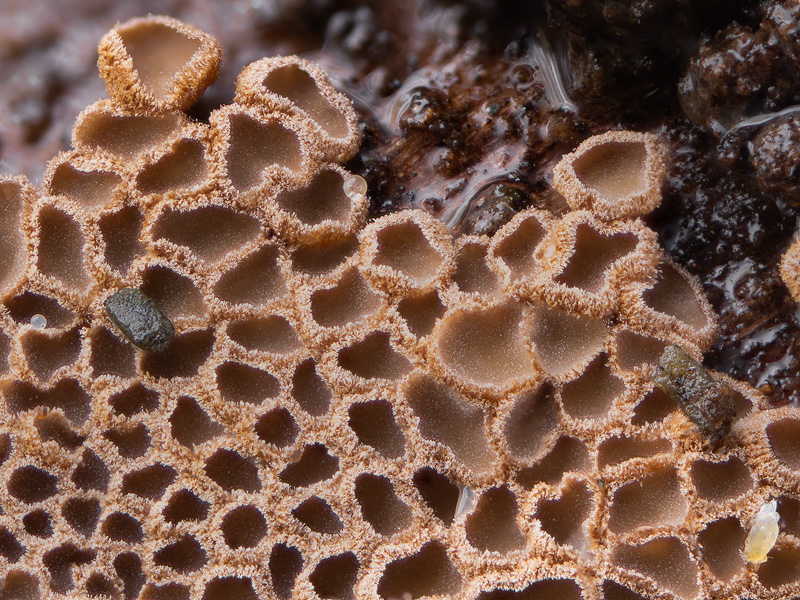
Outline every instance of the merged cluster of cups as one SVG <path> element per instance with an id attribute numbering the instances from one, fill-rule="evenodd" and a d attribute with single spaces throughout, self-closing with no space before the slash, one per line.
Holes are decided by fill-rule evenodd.
<path id="1" fill-rule="evenodd" d="M 699 372 L 707 390 L 726 389 L 735 411 L 721 432 L 688 417 L 667 389 L 678 388 L 682 407 L 693 403 L 677 369 L 658 366 L 666 348 L 680 347 L 683 362 L 692 366 L 715 339 L 714 315 L 694 278 L 668 258 L 640 216 L 657 207 L 669 153 L 655 135 L 620 131 L 589 138 L 557 165 L 553 182 L 573 209 L 560 217 L 534 208 L 523 210 L 493 236 L 453 236 L 426 212 L 411 210 L 368 221 L 366 182 L 342 166 L 360 146 L 356 113 L 322 69 L 298 57 L 266 58 L 247 66 L 237 79 L 235 101 L 214 111 L 206 124 L 184 114 L 216 77 L 221 51 L 212 36 L 167 17 L 146 17 L 118 25 L 101 40 L 99 66 L 110 96 L 86 108 L 73 129 L 73 149 L 54 157 L 38 190 L 22 178 L 0 179 L 0 237 L 5 254 L 0 275 L 0 599 L 103 597 L 157 600 L 413 598 L 619 600 L 785 598 L 800 592 L 800 413 L 794 406 L 767 410 L 757 391 L 720 374 Z M 160 314 L 173 329 L 152 344 L 134 338 L 115 304 L 121 289 L 124 301 Z M 759 568 L 742 556 L 751 522 L 772 500 L 781 519 L 777 543 L 758 545 Z"/>

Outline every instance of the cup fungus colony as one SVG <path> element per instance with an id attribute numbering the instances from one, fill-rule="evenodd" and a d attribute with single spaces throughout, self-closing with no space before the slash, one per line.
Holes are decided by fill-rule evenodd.
<path id="1" fill-rule="evenodd" d="M 800 592 L 800 417 L 794 406 L 767 410 L 755 390 L 695 364 L 714 339 L 714 315 L 695 281 L 660 249 L 655 234 L 638 217 L 658 205 L 667 155 L 654 135 L 614 131 L 586 141 L 556 167 L 555 184 L 573 210 L 560 217 L 532 208 L 518 214 L 495 235 L 451 237 L 441 224 L 421 210 L 391 214 L 368 223 L 365 181 L 341 168 L 360 144 L 355 111 L 319 68 L 297 57 L 261 59 L 241 71 L 234 102 L 213 112 L 205 125 L 182 114 L 215 78 L 221 52 L 212 37 L 172 19 L 151 17 L 119 25 L 101 41 L 99 66 L 111 97 L 89 106 L 74 125 L 73 150 L 54 157 L 38 191 L 21 178 L 0 179 L 2 261 L 0 448 L 0 598 L 141 598 L 152 600 L 455 598 L 489 600 L 662 600 L 726 598 L 785 598 Z M 158 344 L 135 348 L 128 310 L 155 311 Z M 708 419 L 693 399 L 693 388 L 708 402 L 723 392 L 736 413 Z M 774 547 L 774 514 L 781 524 Z"/>

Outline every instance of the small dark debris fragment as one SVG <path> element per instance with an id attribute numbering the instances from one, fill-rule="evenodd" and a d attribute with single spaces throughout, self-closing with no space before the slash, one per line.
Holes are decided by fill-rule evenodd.
<path id="1" fill-rule="evenodd" d="M 108 298 L 104 304 L 111 319 L 131 342 L 142 350 L 153 352 L 160 352 L 167 346 L 174 337 L 175 329 L 170 320 L 154 305 L 153 300 L 135 288 L 123 288 Z"/>
<path id="2" fill-rule="evenodd" d="M 496 183 L 483 190 L 470 200 L 470 206 L 463 219 L 460 232 L 464 234 L 486 235 L 491 236 L 514 216 L 520 210 L 531 202 L 522 190 L 512 185 L 504 183 Z"/>
<path id="3" fill-rule="evenodd" d="M 735 407 L 732 390 L 714 378 L 701 364 L 696 361 L 680 346 L 670 345 L 663 350 L 653 378 L 655 384 L 670 397 L 675 400 L 685 414 L 709 440 L 713 448 L 717 448 L 729 431 L 735 415 Z"/>

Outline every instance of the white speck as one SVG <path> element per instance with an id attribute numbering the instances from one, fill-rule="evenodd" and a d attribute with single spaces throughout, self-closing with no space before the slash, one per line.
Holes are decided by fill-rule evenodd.
<path id="1" fill-rule="evenodd" d="M 31 316 L 30 323 L 33 327 L 37 329 L 45 329 L 47 326 L 47 321 L 44 315 L 38 314 Z"/>
<path id="2" fill-rule="evenodd" d="M 365 179 L 358 175 L 350 175 L 344 180 L 343 189 L 344 193 L 351 199 L 355 200 L 365 195 L 367 191 L 367 183 Z"/>
<path id="3" fill-rule="evenodd" d="M 777 512 L 777 502 L 773 500 L 762 506 L 754 518 L 744 546 L 744 557 L 749 563 L 760 564 L 767 560 L 767 555 L 775 544 L 779 530 L 779 516 Z"/>
<path id="4" fill-rule="evenodd" d="M 473 507 L 475 499 L 475 493 L 473 489 L 467 485 L 459 485 L 459 494 L 455 511 L 454 519 L 457 519 L 461 516 L 471 511 Z"/>

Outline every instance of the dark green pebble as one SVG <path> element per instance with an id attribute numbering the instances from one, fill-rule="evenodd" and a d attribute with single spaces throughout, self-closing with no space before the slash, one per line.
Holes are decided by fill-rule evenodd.
<path id="1" fill-rule="evenodd" d="M 173 324 L 155 305 L 153 300 L 135 288 L 123 288 L 109 297 L 105 302 L 105 306 L 110 318 L 133 344 L 143 350 L 151 352 L 159 352 L 165 348 L 174 337 L 175 330 Z"/>

